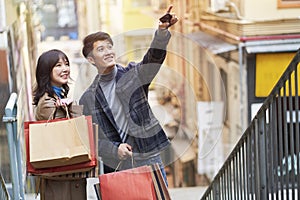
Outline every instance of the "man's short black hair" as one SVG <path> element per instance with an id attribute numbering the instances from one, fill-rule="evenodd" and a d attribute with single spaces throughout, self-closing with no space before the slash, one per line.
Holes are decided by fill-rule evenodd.
<path id="1" fill-rule="evenodd" d="M 93 48 L 93 44 L 98 41 L 102 41 L 107 40 L 113 45 L 113 42 L 109 34 L 108 33 L 99 31 L 99 32 L 94 33 L 90 34 L 84 38 L 83 43 L 83 47 L 82 52 L 85 58 L 87 58 L 89 55 L 91 51 L 92 53 Z"/>

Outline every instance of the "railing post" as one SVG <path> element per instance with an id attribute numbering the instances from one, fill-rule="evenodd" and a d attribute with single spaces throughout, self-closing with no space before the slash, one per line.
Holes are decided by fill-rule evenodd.
<path id="1" fill-rule="evenodd" d="M 15 200 L 25 199 L 24 194 L 24 190 L 22 178 L 22 172 L 21 159 L 22 161 L 20 146 L 20 142 L 17 135 L 16 120 L 17 122 L 16 114 L 17 110 L 16 109 L 17 95 L 16 93 L 12 93 L 5 108 L 5 115 L 3 118 L 3 122 L 6 123 L 7 136 L 8 140 L 8 144 L 10 160 L 10 164 L 12 180 L 13 198 Z"/>
<path id="2" fill-rule="evenodd" d="M 220 184 L 218 180 L 214 182 L 213 185 L 213 199 L 216 200 L 220 200 Z"/>
<path id="3" fill-rule="evenodd" d="M 266 175 L 267 171 L 266 166 L 266 142 L 265 144 L 266 138 L 265 140 L 266 128 L 265 115 L 261 115 L 255 120 L 257 120 L 255 124 L 256 124 L 257 128 L 255 130 L 256 140 L 258 147 L 257 145 L 256 152 L 256 162 L 255 160 L 257 173 L 256 179 L 257 177 L 256 184 L 256 189 L 257 193 L 255 194 L 259 195 L 257 199 L 262 200 L 266 200 L 267 198 L 267 187 L 266 183 L 267 180 Z"/>

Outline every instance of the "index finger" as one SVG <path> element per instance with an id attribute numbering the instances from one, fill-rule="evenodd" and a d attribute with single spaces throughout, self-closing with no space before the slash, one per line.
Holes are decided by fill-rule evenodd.
<path id="1" fill-rule="evenodd" d="M 170 5 L 167 11 L 167 13 L 170 13 L 173 7 L 173 5 Z"/>
<path id="2" fill-rule="evenodd" d="M 128 151 L 132 151 L 132 147 L 131 146 L 127 144 L 126 147 Z"/>

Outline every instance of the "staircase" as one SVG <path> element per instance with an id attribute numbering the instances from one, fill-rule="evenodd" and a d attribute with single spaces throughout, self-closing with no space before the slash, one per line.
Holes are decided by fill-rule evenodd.
<path id="1" fill-rule="evenodd" d="M 201 198 L 203 200 L 214 200 L 251 199 L 255 200 L 276 199 L 300 199 L 300 138 L 299 134 L 300 124 L 300 120 L 299 75 L 300 48 L 291 62 L 265 101 L 231 153 Z"/>

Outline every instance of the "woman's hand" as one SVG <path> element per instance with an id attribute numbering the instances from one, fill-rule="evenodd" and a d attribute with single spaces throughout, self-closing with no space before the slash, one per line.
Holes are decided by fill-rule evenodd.
<path id="1" fill-rule="evenodd" d="M 66 98 L 64 99 L 57 99 L 55 103 L 55 106 L 58 107 L 63 107 L 67 106 L 73 102 L 73 100 L 71 99 Z"/>
<path id="2" fill-rule="evenodd" d="M 129 157 L 132 157 L 132 148 L 129 144 L 125 143 L 123 143 L 119 145 L 118 150 L 118 156 L 120 160 L 125 160 Z"/>

